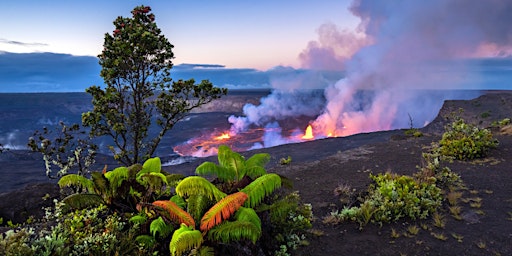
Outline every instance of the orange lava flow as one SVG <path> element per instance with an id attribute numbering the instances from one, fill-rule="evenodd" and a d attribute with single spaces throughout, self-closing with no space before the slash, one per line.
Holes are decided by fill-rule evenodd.
<path id="1" fill-rule="evenodd" d="M 230 138 L 230 137 L 229 133 L 224 133 L 219 136 L 215 137 L 215 140 L 225 140 Z"/>
<path id="2" fill-rule="evenodd" d="M 311 124 L 310 126 L 309 124 L 305 131 L 305 133 L 302 137 L 302 139 L 314 139 L 312 128 Z"/>

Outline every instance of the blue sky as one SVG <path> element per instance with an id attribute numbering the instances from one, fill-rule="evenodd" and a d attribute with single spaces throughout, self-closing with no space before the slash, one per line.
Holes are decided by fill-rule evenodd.
<path id="1" fill-rule="evenodd" d="M 72 1 L 54 0 L 50 1 L 28 0 L 2 2 L 3 13 L 0 17 L 0 51 L 15 52 L 50 52 L 77 55 L 96 56 L 101 52 L 104 34 L 113 30 L 112 21 L 118 16 L 131 16 L 130 12 L 134 7 L 142 4 L 151 6 L 156 16 L 156 22 L 163 32 L 175 46 L 175 63 L 197 63 L 220 64 L 230 68 L 253 68 L 264 70 L 280 65 L 300 67 L 298 56 L 310 41 L 316 39 L 316 31 L 323 23 L 333 23 L 343 28 L 351 29 L 355 27 L 359 20 L 348 11 L 350 0 L 326 0 L 308 1 L 304 0 L 256 1 L 237 1 L 233 0 L 201 1 L 197 0 L 185 1 L 141 1 L 125 0 L 103 1 L 98 0 L 84 1 Z"/>

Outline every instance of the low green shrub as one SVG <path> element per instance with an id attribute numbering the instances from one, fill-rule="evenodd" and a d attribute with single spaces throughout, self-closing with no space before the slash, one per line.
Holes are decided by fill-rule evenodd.
<path id="1" fill-rule="evenodd" d="M 424 219 L 436 210 L 441 205 L 442 199 L 441 189 L 436 186 L 435 182 L 420 182 L 411 176 L 388 173 L 375 175 L 370 174 L 370 178 L 376 183 L 370 185 L 369 190 L 369 194 L 366 201 L 370 203 L 373 212 L 372 221 L 380 223 L 394 221 L 404 217 L 408 217 L 412 219 Z"/>
<path id="2" fill-rule="evenodd" d="M 481 129 L 473 125 L 467 123 L 461 118 L 457 118 L 451 125 L 446 127 L 446 131 L 443 135 L 439 143 L 440 145 L 440 153 L 446 156 L 453 157 L 460 160 L 469 160 L 486 156 L 486 155 L 491 148 L 495 148 L 498 144 L 498 140 L 494 139 L 492 133 L 487 129 Z"/>

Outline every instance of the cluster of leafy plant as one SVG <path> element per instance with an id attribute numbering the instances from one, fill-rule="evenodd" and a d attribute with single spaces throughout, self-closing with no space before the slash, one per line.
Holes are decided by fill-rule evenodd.
<path id="1" fill-rule="evenodd" d="M 495 121 L 490 125 L 495 126 L 496 126 L 500 127 L 508 125 L 511 123 L 511 119 L 509 118 L 504 118 L 504 119 L 496 121 Z"/>
<path id="2" fill-rule="evenodd" d="M 287 245 L 290 239 L 303 235 L 306 229 L 311 228 L 311 208 L 306 205 L 299 205 L 299 198 L 296 193 L 286 194 L 275 193 L 282 185 L 282 178 L 276 174 L 267 173 L 263 166 L 270 160 L 269 154 L 256 154 L 246 160 L 242 155 L 232 151 L 228 146 L 220 146 L 218 153 L 218 164 L 206 162 L 197 167 L 196 174 L 201 175 L 187 177 L 178 183 L 175 189 L 176 194 L 168 200 L 157 200 L 130 220 L 149 226 L 150 235 L 142 235 L 136 238 L 151 248 L 157 243 L 162 244 L 168 243 L 169 249 L 172 255 L 182 255 L 192 253 L 203 253 L 212 252 L 231 255 L 240 254 L 257 254 L 262 252 L 275 250 L 282 244 Z M 209 176 L 215 178 L 212 182 L 201 176 Z M 149 209 L 156 210 L 157 214 L 153 214 Z M 260 239 L 264 233 L 267 235 L 264 239 Z"/>
<path id="3" fill-rule="evenodd" d="M 439 143 L 440 147 L 440 151 L 442 155 L 453 157 L 460 160 L 469 160 L 486 156 L 486 155 L 490 149 L 497 147 L 498 143 L 498 140 L 494 138 L 491 131 L 487 129 L 483 129 L 479 128 L 474 125 L 466 123 L 462 118 L 458 117 L 448 126 Z"/>
<path id="4" fill-rule="evenodd" d="M 411 176 L 394 174 L 389 172 L 375 175 L 369 174 L 372 181 L 365 196 L 360 199 L 359 205 L 350 207 L 346 206 L 341 211 L 335 211 L 325 218 L 323 222 L 330 223 L 337 223 L 345 221 L 357 221 L 362 227 L 370 222 L 379 224 L 396 221 L 403 218 L 416 219 L 424 219 L 436 213 L 444 200 L 443 195 L 448 188 L 459 187 L 463 184 L 460 176 L 450 170 L 450 168 L 441 165 L 442 160 L 446 158 L 440 153 L 440 149 L 437 144 L 433 144 L 432 149 L 428 152 L 422 154 L 424 163 L 415 174 Z"/>
<path id="5" fill-rule="evenodd" d="M 55 208 L 46 210 L 46 215 L 39 225 L 43 227 L 37 229 L 25 227 L 8 231 L 0 239 L 0 250 L 3 255 L 123 255 L 148 255 L 149 251 L 133 242 L 135 230 L 116 213 L 112 213 L 105 205 L 69 212 L 66 209 L 64 203 L 55 201 Z"/>
<path id="6" fill-rule="evenodd" d="M 412 176 L 404 175 L 400 175 L 388 173 L 374 175 L 369 174 L 373 182 L 368 189 L 367 194 L 362 200 L 359 206 L 346 207 L 339 212 L 332 213 L 332 215 L 342 221 L 349 220 L 359 222 L 362 227 L 370 222 L 375 223 L 385 223 L 399 220 L 403 218 L 418 219 L 424 219 L 436 211 L 443 201 L 441 189 L 436 186 L 435 179 L 427 181 L 421 181 Z"/>

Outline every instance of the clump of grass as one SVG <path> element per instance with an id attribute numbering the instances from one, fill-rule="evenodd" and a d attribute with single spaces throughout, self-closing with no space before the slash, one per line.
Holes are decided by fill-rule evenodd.
<path id="1" fill-rule="evenodd" d="M 349 203 L 351 198 L 356 190 L 351 187 L 351 186 L 345 183 L 341 183 L 343 184 L 340 184 L 334 189 L 333 194 L 338 197 L 341 203 L 345 204 Z"/>
<path id="2" fill-rule="evenodd" d="M 418 234 L 420 230 L 418 226 L 416 225 L 412 225 L 407 228 L 407 232 L 411 235 L 414 236 Z"/>
<path id="3" fill-rule="evenodd" d="M 443 233 L 439 233 L 431 232 L 431 235 L 437 239 L 440 240 L 445 241 L 449 238 Z"/>
<path id="4" fill-rule="evenodd" d="M 400 237 L 401 236 L 399 232 L 395 231 L 397 230 L 393 228 L 391 228 L 391 235 L 390 233 L 391 238 L 395 238 L 395 239 Z"/>
<path id="5" fill-rule="evenodd" d="M 445 219 L 443 215 L 437 212 L 435 212 L 432 217 L 433 223 L 433 225 L 439 228 L 444 228 L 446 223 Z"/>
<path id="6" fill-rule="evenodd" d="M 456 242 L 462 243 L 463 241 L 464 236 L 460 235 L 461 234 L 452 233 L 452 237 L 456 239 L 458 241 Z"/>
<path id="7" fill-rule="evenodd" d="M 462 220 L 462 216 L 460 215 L 461 211 L 461 207 L 459 206 L 452 206 L 448 208 L 450 209 L 449 210 L 452 216 L 457 220 Z"/>
<path id="8" fill-rule="evenodd" d="M 476 198 L 470 198 L 470 204 L 469 202 L 470 207 L 475 208 L 481 208 L 482 204 L 482 198 L 478 197 L 474 197 Z"/>
<path id="9" fill-rule="evenodd" d="M 292 161 L 292 160 L 291 156 L 286 157 L 288 158 L 281 158 L 279 162 L 281 166 L 282 165 L 289 165 Z"/>
<path id="10" fill-rule="evenodd" d="M 449 192 L 446 196 L 447 201 L 448 199 L 449 204 L 453 206 L 457 205 L 458 200 L 462 197 L 463 193 L 461 192 L 455 191 L 451 191 L 453 192 Z"/>
<path id="11" fill-rule="evenodd" d="M 481 240 L 477 242 L 476 245 L 479 249 L 485 249 L 486 247 L 486 243 L 483 241 Z"/>

